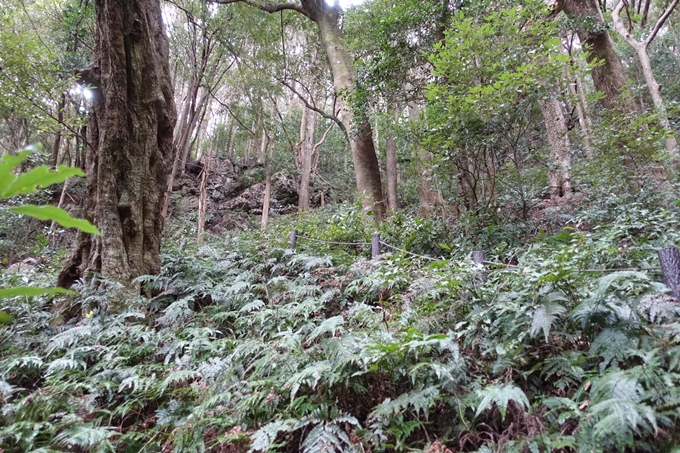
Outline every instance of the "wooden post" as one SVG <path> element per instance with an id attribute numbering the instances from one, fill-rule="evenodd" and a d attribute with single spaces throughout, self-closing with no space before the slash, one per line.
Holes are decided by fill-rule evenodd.
<path id="1" fill-rule="evenodd" d="M 484 251 L 473 251 L 472 256 L 474 263 L 481 266 L 483 269 L 480 277 L 478 282 L 482 283 L 486 281 L 487 271 L 484 263 L 486 260 Z"/>
<path id="2" fill-rule="evenodd" d="M 381 254 L 380 234 L 376 233 L 374 233 L 373 235 L 372 233 L 371 244 L 371 259 L 374 260 Z"/>
<path id="3" fill-rule="evenodd" d="M 680 300 L 680 252 L 677 247 L 669 247 L 658 250 L 658 254 L 665 282 L 671 291 L 672 296 Z"/>
<path id="4" fill-rule="evenodd" d="M 295 229 L 293 229 L 290 234 L 289 239 L 289 248 L 294 250 L 296 246 L 296 242 L 298 234 L 298 231 Z"/>
<path id="5" fill-rule="evenodd" d="M 485 252 L 483 251 L 473 251 L 472 255 L 473 261 L 477 264 L 484 265 L 485 257 Z"/>

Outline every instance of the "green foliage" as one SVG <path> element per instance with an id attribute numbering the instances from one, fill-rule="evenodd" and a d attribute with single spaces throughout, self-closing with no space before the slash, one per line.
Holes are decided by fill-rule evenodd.
<path id="1" fill-rule="evenodd" d="M 490 267 L 484 281 L 467 255 L 449 247 L 450 257 L 427 265 L 397 253 L 372 263 L 341 245 L 317 245 L 329 255 L 315 255 L 310 241 L 300 252 L 284 248 L 291 221 L 282 221 L 267 232 L 242 234 L 225 250 L 216 242 L 198 249 L 174 242 L 165 244 L 162 275 L 137 280 L 156 297 L 129 297 L 126 312 L 112 316 L 104 309 L 116 287 L 114 283 L 81 284 L 71 309 L 78 321 L 54 328 L 55 316 L 42 296 L 25 299 L 14 311 L 16 322 L 0 328 L 0 383 L 5 404 L 0 446 L 7 451 L 77 447 L 94 451 L 127 448 L 184 452 L 236 448 L 240 451 L 401 451 L 424 448 L 427 439 L 440 439 L 453 449 L 466 442 L 478 450 L 518 451 L 546 446 L 593 451 L 620 451 L 637 445 L 648 451 L 676 442 L 680 353 L 679 311 L 650 272 L 581 273 L 581 269 L 597 266 L 648 266 L 656 251 L 651 245 L 664 225 L 675 225 L 675 211 L 650 214 L 640 205 L 592 231 L 568 228 L 556 235 L 538 237 L 530 246 L 514 250 L 517 268 Z M 307 213 L 295 224 L 316 239 L 362 238 L 372 229 L 347 211 Z M 603 200 L 580 218 L 601 214 L 610 201 Z M 677 234 L 667 230 L 663 241 L 680 241 Z M 410 237 L 395 226 L 393 239 Z M 415 219 L 398 219 L 397 225 L 415 225 Z M 494 440 L 479 435 L 493 431 Z"/>
<path id="2" fill-rule="evenodd" d="M 16 175 L 12 172 L 30 155 L 33 149 L 25 149 L 15 155 L 5 154 L 0 162 L 0 200 L 14 197 L 20 195 L 33 193 L 39 188 L 45 188 L 53 184 L 60 183 L 73 176 L 85 176 L 79 168 L 60 166 L 53 170 L 46 166 L 40 166 L 20 175 Z M 76 228 L 90 234 L 99 234 L 98 229 L 85 220 L 72 218 L 65 210 L 51 206 L 22 205 L 10 208 L 13 212 L 38 218 L 40 220 L 52 220 L 68 228 Z"/>
<path id="3" fill-rule="evenodd" d="M 45 166 L 40 166 L 20 175 L 16 175 L 12 172 L 28 157 L 32 150 L 26 149 L 15 155 L 5 154 L 0 161 L 0 200 L 6 199 L 34 192 L 39 188 L 44 188 L 56 183 L 60 183 L 72 176 L 85 176 L 81 169 L 59 166 L 53 171 Z M 68 228 L 77 228 L 87 233 L 100 234 L 97 229 L 87 221 L 73 218 L 65 211 L 59 208 L 51 206 L 22 205 L 10 207 L 14 213 L 32 216 L 42 220 L 52 220 Z M 58 288 L 41 288 L 22 286 L 0 289 L 0 299 L 18 296 L 29 297 L 52 294 L 73 294 L 73 292 Z M 0 310 L 0 324 L 11 322 L 13 318 L 4 312 Z"/>

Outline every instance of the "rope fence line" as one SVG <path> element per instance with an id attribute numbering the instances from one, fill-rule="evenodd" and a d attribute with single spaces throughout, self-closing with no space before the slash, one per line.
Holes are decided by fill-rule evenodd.
<path id="1" fill-rule="evenodd" d="M 316 239 L 305 236 L 299 236 L 298 239 L 303 239 L 303 240 L 312 242 L 328 244 L 337 245 L 360 246 L 370 246 L 371 244 L 372 243 L 360 242 L 344 242 L 328 241 Z"/>
<path id="2" fill-rule="evenodd" d="M 644 267 L 597 269 L 579 269 L 573 272 L 580 273 L 603 273 L 633 271 L 661 272 L 667 285 L 676 299 L 680 300 L 680 250 L 675 247 L 669 247 L 658 250 L 658 255 L 661 267 Z M 371 246 L 371 259 L 375 261 L 381 254 L 381 246 L 389 248 L 409 255 L 418 258 L 434 262 L 440 259 L 424 255 L 417 254 L 382 241 L 378 233 L 373 234 L 370 243 L 364 242 L 351 242 L 329 241 L 311 238 L 306 236 L 298 236 L 298 231 L 294 229 L 290 232 L 289 243 L 289 248 L 295 249 L 297 238 L 312 242 L 334 245 L 359 246 Z M 505 267 L 507 269 L 519 269 L 519 266 L 486 260 L 484 251 L 474 251 L 472 255 L 473 261 L 485 269 L 489 265 Z M 489 270 L 481 270 L 484 277 Z"/>
<path id="3" fill-rule="evenodd" d="M 637 271 L 644 271 L 657 272 L 662 271 L 662 267 L 633 267 L 629 268 L 615 268 L 593 269 L 578 269 L 574 272 L 581 273 L 603 273 L 614 272 Z M 483 264 L 487 265 L 491 265 L 514 269 L 520 268 L 516 265 L 497 262 L 489 261 L 484 260 Z"/>
<path id="4" fill-rule="evenodd" d="M 422 255 L 417 254 L 400 248 L 389 244 L 380 240 L 380 244 L 387 247 L 407 254 L 416 257 L 431 261 L 440 261 L 440 259 L 433 258 L 428 256 Z"/>

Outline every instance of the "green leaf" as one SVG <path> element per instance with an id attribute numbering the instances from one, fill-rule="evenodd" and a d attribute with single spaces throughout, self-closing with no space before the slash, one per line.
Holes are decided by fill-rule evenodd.
<path id="1" fill-rule="evenodd" d="M 51 288 L 25 287 L 15 287 L 9 288 L 0 289 L 0 298 L 6 298 L 18 296 L 25 296 L 30 297 L 42 295 L 59 294 L 75 294 L 75 292 L 67 289 L 55 287 Z M 0 320 L 2 319 L 0 316 Z"/>
<path id="2" fill-rule="evenodd" d="M 519 388 L 510 383 L 504 386 L 497 386 L 493 385 L 477 391 L 477 395 L 482 398 L 475 415 L 477 417 L 486 410 L 491 408 L 494 403 L 497 405 L 503 421 L 506 413 L 509 401 L 515 401 L 520 408 L 526 410 L 531 406 L 525 393 Z"/>
<path id="3" fill-rule="evenodd" d="M 81 169 L 74 167 L 60 166 L 54 171 L 46 166 L 41 166 L 35 168 L 29 172 L 21 175 L 0 193 L 0 197 L 7 198 L 21 194 L 26 194 L 34 192 L 39 187 L 47 187 L 53 184 L 63 182 L 70 177 L 75 176 L 85 176 Z"/>
<path id="4" fill-rule="evenodd" d="M 0 311 L 0 325 L 7 324 L 8 324 L 12 322 L 14 318 L 12 316 L 1 310 Z"/>
<path id="5" fill-rule="evenodd" d="M 540 306 L 534 311 L 532 321 L 530 332 L 530 336 L 533 337 L 537 336 L 540 331 L 543 331 L 546 343 L 548 342 L 550 330 L 555 319 L 559 316 L 565 313 L 567 309 L 561 305 L 553 302 L 548 302 L 547 304 Z M 552 296 L 555 300 L 563 300 L 556 297 L 562 297 L 563 296 L 553 293 L 548 296 L 549 301 Z"/>
<path id="6" fill-rule="evenodd" d="M 19 165 L 28 156 L 29 152 L 28 150 L 17 153 L 17 155 L 12 155 L 8 154 L 4 155 L 0 161 L 0 198 L 3 198 L 4 191 L 18 178 L 10 172 Z"/>
<path id="7" fill-rule="evenodd" d="M 26 205 L 12 208 L 10 209 L 17 213 L 32 216 L 41 220 L 52 220 L 67 228 L 76 228 L 84 232 L 99 235 L 101 234 L 96 227 L 86 220 L 73 218 L 65 210 L 52 206 L 48 206 Z"/>

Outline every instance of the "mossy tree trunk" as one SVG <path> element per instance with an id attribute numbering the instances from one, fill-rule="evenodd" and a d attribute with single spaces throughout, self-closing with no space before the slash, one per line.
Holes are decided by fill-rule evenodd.
<path id="1" fill-rule="evenodd" d="M 103 235 L 96 237 L 80 234 L 68 260 L 59 276 L 58 285 L 67 287 L 80 278 L 88 278 L 94 274 L 129 285 L 133 279 L 141 275 L 158 273 L 160 269 L 159 255 L 164 222 L 161 213 L 169 168 L 174 158 L 172 144 L 176 115 L 168 61 L 168 42 L 163 25 L 159 0 L 96 0 L 96 46 L 91 66 L 82 72 L 82 80 L 95 87 L 88 128 L 90 148 L 86 157 L 87 178 L 84 199 L 84 216 L 99 228 Z"/>

